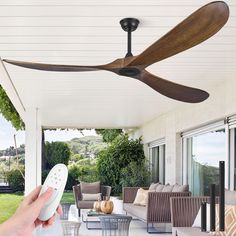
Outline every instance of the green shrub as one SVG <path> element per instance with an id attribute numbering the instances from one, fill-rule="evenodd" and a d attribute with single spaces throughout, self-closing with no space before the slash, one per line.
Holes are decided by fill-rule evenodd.
<path id="1" fill-rule="evenodd" d="M 116 137 L 123 133 L 122 129 L 96 129 L 96 133 L 102 136 L 104 142 L 109 143 L 113 141 Z"/>
<path id="2" fill-rule="evenodd" d="M 77 184 L 81 181 L 88 182 L 94 182 L 99 180 L 99 178 L 97 168 L 95 164 L 91 161 L 88 159 L 84 159 L 79 161 L 75 164 L 73 164 L 69 166 L 68 177 L 66 188 L 66 190 L 71 190 L 73 186 Z"/>
<path id="3" fill-rule="evenodd" d="M 14 192 L 20 191 L 24 191 L 24 184 L 25 182 L 23 177 L 18 169 L 14 169 L 10 170 L 7 174 L 7 181 Z"/>
<path id="4" fill-rule="evenodd" d="M 143 162 L 139 163 L 135 162 L 130 162 L 127 167 L 123 168 L 121 171 L 121 178 L 120 182 L 123 187 L 129 187 L 127 186 L 134 187 L 147 186 L 149 185 L 150 173 L 148 169 L 147 165 L 144 160 Z"/>
<path id="5" fill-rule="evenodd" d="M 68 171 L 68 177 L 65 189 L 68 190 L 72 190 L 72 188 L 73 186 L 78 184 L 78 174 L 76 169 L 74 168 L 70 169 Z"/>
<path id="6" fill-rule="evenodd" d="M 50 170 L 43 170 L 42 173 L 42 182 L 43 184 Z"/>
<path id="7" fill-rule="evenodd" d="M 50 169 L 55 165 L 59 163 L 64 163 L 62 164 L 68 165 L 68 163 L 70 156 L 70 150 L 67 144 L 63 142 L 50 142 L 52 143 L 46 142 L 45 145 L 45 151 L 46 165 L 46 169 Z"/>
<path id="8" fill-rule="evenodd" d="M 140 165 L 145 158 L 143 148 L 143 146 L 141 142 L 141 138 L 134 140 L 129 140 L 128 134 L 124 134 L 119 136 L 114 140 L 110 144 L 110 145 L 99 153 L 98 158 L 97 165 L 100 178 L 103 184 L 111 185 L 112 187 L 113 194 L 117 194 L 121 193 L 122 189 L 121 180 L 121 173 L 122 169 L 129 165 L 130 162 L 135 162 Z"/>

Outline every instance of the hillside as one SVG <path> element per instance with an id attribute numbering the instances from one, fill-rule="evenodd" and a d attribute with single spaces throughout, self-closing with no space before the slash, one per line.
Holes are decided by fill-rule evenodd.
<path id="1" fill-rule="evenodd" d="M 78 138 L 73 138 L 73 139 L 69 141 L 65 141 L 69 146 L 73 154 L 80 154 L 86 157 L 92 157 L 96 156 L 98 152 L 104 148 L 107 144 L 103 142 L 102 137 L 100 136 L 86 136 Z M 15 156 L 16 153 L 14 147 L 10 147 L 4 150 L 0 150 L 0 156 Z M 18 155 L 23 154 L 24 154 L 25 150 L 25 146 L 23 145 L 21 145 L 18 149 Z"/>
<path id="2" fill-rule="evenodd" d="M 93 157 L 97 155 L 99 151 L 103 149 L 107 144 L 103 142 L 102 137 L 100 136 L 84 136 L 86 137 L 75 138 L 71 140 L 66 142 L 69 146 L 71 150 L 74 154 L 80 154 L 87 157 Z"/>

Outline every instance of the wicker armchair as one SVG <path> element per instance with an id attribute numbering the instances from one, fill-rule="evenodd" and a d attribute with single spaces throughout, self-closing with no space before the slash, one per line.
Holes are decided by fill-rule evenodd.
<path id="1" fill-rule="evenodd" d="M 78 214 L 80 218 L 80 210 L 83 209 L 92 209 L 93 207 L 94 201 L 86 201 L 82 200 L 82 195 L 81 191 L 80 184 L 79 185 L 73 186 L 73 190 L 75 201 L 76 206 L 78 210 Z M 110 197 L 111 192 L 111 188 L 110 186 L 106 186 L 102 185 L 101 184 L 100 189 L 102 195 L 102 199 L 109 199 Z"/>
<path id="2" fill-rule="evenodd" d="M 151 232 L 149 229 L 150 224 L 152 225 L 155 223 L 171 223 L 170 198 L 173 197 L 187 197 L 191 195 L 191 193 L 189 192 L 149 192 L 148 195 L 148 203 L 146 207 L 140 206 L 136 206 L 131 203 L 133 203 L 136 196 L 137 190 L 138 192 L 139 187 L 126 187 L 124 188 L 123 189 L 123 200 L 124 206 L 123 204 L 124 211 L 131 215 L 132 215 L 147 223 L 147 232 Z"/>

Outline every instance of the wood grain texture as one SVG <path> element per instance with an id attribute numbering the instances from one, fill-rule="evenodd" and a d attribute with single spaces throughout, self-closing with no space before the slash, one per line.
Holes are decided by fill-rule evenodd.
<path id="1" fill-rule="evenodd" d="M 224 26 L 227 21 L 229 17 L 229 8 L 226 2 L 218 1 L 207 4 L 192 14 L 161 38 L 149 47 L 132 61 L 128 66 L 141 66 L 143 69 L 152 64 L 167 58 L 181 52 L 186 50 L 199 44 L 206 40 L 215 34 Z"/>
<path id="2" fill-rule="evenodd" d="M 156 91 L 162 94 L 163 95 L 176 100 L 184 102 L 193 103 L 197 103 L 201 102 L 205 100 L 209 97 L 208 93 L 202 90 L 178 84 L 161 78 L 152 74 L 145 70 L 143 70 L 140 75 L 137 76 L 133 78 L 135 78 L 146 84 Z"/>

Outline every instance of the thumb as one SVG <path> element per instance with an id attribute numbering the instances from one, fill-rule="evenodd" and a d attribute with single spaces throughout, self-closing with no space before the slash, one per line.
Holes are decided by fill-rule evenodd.
<path id="1" fill-rule="evenodd" d="M 42 194 L 41 194 L 33 204 L 36 208 L 37 209 L 41 210 L 52 195 L 53 191 L 54 190 L 50 187 Z"/>

